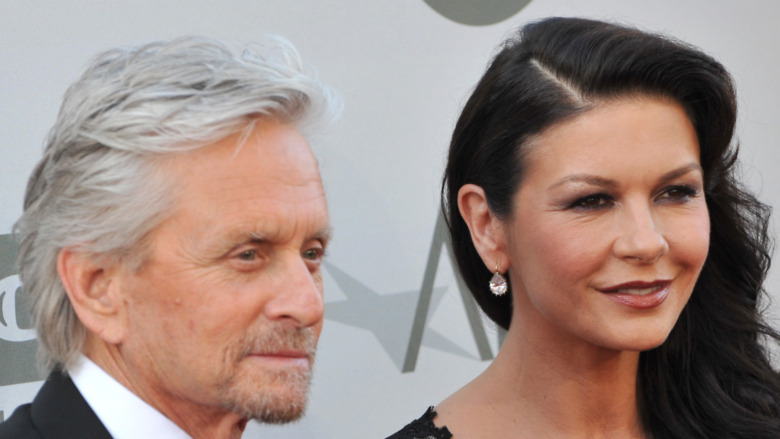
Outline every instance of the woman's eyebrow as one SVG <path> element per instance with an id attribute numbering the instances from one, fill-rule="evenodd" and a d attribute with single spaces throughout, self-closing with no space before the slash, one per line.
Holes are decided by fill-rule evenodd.
<path id="1" fill-rule="evenodd" d="M 617 187 L 617 183 L 613 180 L 588 174 L 574 174 L 563 178 L 552 184 L 547 190 L 551 190 L 562 185 L 569 183 L 582 183 L 594 186 L 609 188 Z M 691 172 L 696 171 L 703 173 L 701 166 L 697 162 L 693 162 L 670 171 L 663 175 L 659 181 L 665 183 Z"/>
<path id="2" fill-rule="evenodd" d="M 548 191 L 554 189 L 562 185 L 570 183 L 583 183 L 594 186 L 609 188 L 613 188 L 617 186 L 617 183 L 613 180 L 588 174 L 576 174 L 567 176 L 559 180 L 548 187 Z"/>
<path id="3" fill-rule="evenodd" d="M 660 180 L 661 183 L 665 183 L 671 180 L 675 179 L 691 172 L 696 171 L 703 175 L 703 170 L 700 164 L 695 162 L 693 162 L 681 167 L 671 171 L 665 174 Z"/>

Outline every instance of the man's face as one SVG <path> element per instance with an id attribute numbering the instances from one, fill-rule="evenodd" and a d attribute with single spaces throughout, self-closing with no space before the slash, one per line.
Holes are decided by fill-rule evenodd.
<path id="1" fill-rule="evenodd" d="M 136 271 L 123 271 L 120 278 L 125 305 L 126 337 L 119 347 L 133 391 L 165 412 L 215 413 L 228 412 L 268 422 L 284 422 L 298 418 L 304 409 L 316 343 L 322 328 L 323 312 L 321 261 L 328 237 L 329 223 L 325 197 L 316 161 L 304 139 L 293 127 L 262 119 L 245 143 L 237 149 L 239 136 L 230 137 L 207 148 L 170 158 L 160 168 L 174 183 L 172 214 L 147 238 L 148 248 L 143 265 Z"/>

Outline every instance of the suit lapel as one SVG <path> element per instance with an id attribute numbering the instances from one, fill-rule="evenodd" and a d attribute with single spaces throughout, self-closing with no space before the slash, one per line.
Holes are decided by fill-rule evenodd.
<path id="1" fill-rule="evenodd" d="M 71 439 L 111 439 L 111 436 L 99 419 L 92 410 L 69 377 L 59 371 L 52 371 L 32 403 L 31 412 L 32 422 L 41 433 L 44 438 Z"/>

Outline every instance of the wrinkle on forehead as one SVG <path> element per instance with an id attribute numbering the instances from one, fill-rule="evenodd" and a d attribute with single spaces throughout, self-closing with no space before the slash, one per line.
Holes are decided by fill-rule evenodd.
<path id="1" fill-rule="evenodd" d="M 177 155 L 160 162 L 173 186 L 173 201 L 169 221 L 180 222 L 180 226 L 191 228 L 190 240 L 200 236 L 206 241 L 218 239 L 228 245 L 226 238 L 233 240 L 255 234 L 276 241 L 302 236 L 328 236 L 329 222 L 325 194 L 316 160 L 306 141 L 293 127 L 277 123 L 257 124 L 252 134 L 242 140 L 239 133 L 214 144 L 186 154 Z M 189 247 L 194 249 L 203 247 L 203 242 L 192 242 Z"/>

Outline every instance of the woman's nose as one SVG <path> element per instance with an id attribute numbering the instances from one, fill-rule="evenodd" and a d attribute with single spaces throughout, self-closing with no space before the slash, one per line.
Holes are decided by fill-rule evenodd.
<path id="1" fill-rule="evenodd" d="M 658 222 L 649 206 L 638 206 L 625 209 L 619 221 L 619 232 L 613 246 L 613 252 L 618 258 L 641 263 L 653 263 L 669 251 L 669 245 Z"/>

